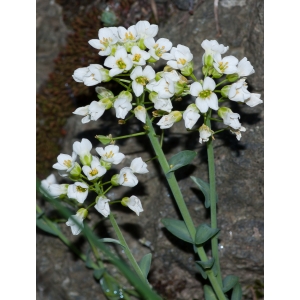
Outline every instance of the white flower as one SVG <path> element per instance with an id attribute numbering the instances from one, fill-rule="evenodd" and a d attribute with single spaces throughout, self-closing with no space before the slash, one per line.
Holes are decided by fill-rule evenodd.
<path id="1" fill-rule="evenodd" d="M 110 145 L 108 146 L 107 146 L 103 149 L 102 147 L 98 147 L 96 148 L 96 152 L 100 155 L 102 160 L 113 164 L 118 164 L 123 160 L 125 156 L 123 153 L 119 153 L 119 147 L 115 145 Z"/>
<path id="2" fill-rule="evenodd" d="M 154 38 L 148 38 L 144 40 L 144 42 L 145 46 L 149 49 L 149 53 L 154 59 L 158 60 L 161 58 L 166 58 L 165 53 L 170 50 L 172 46 L 172 42 L 165 38 L 161 38 L 159 39 L 155 42 Z"/>
<path id="3" fill-rule="evenodd" d="M 56 198 L 67 194 L 68 186 L 70 185 L 66 184 L 56 184 L 54 183 L 49 186 L 48 191 L 51 196 Z"/>
<path id="4" fill-rule="evenodd" d="M 73 114 L 85 116 L 81 121 L 83 124 L 87 123 L 92 120 L 93 121 L 95 121 L 99 119 L 103 114 L 106 108 L 106 105 L 100 101 L 92 101 L 91 104 L 84 107 L 80 107 L 76 109 L 73 113 Z"/>
<path id="5" fill-rule="evenodd" d="M 183 45 L 179 44 L 178 43 L 177 47 L 172 47 L 170 54 L 166 53 L 163 58 L 168 60 L 167 65 L 171 66 L 174 69 L 183 69 L 193 58 L 193 54 L 191 53 L 189 48 Z"/>
<path id="6" fill-rule="evenodd" d="M 175 91 L 174 83 L 169 76 L 164 76 L 166 77 L 162 78 L 158 81 L 153 80 L 145 87 L 151 91 L 158 93 L 158 97 L 161 98 L 168 99 L 172 97 L 174 95 Z"/>
<path id="7" fill-rule="evenodd" d="M 68 186 L 67 196 L 71 199 L 75 199 L 76 200 L 80 203 L 83 203 L 87 197 L 88 195 L 88 186 L 86 183 L 80 182 L 75 182 L 75 183 Z"/>
<path id="8" fill-rule="evenodd" d="M 204 40 L 201 45 L 205 52 L 202 58 L 203 64 L 212 66 L 213 62 L 213 58 L 215 55 L 216 54 L 223 54 L 227 51 L 229 47 L 227 46 L 226 48 L 223 44 L 219 44 L 216 40 L 210 40 L 212 41 L 206 40 Z"/>
<path id="9" fill-rule="evenodd" d="M 246 83 L 244 78 L 241 79 L 231 85 L 228 94 L 228 98 L 233 101 L 239 102 L 243 102 L 250 97 L 250 93 L 247 89 L 247 83 Z"/>
<path id="10" fill-rule="evenodd" d="M 83 173 L 87 176 L 88 180 L 93 180 L 102 176 L 106 173 L 107 169 L 102 166 L 101 167 L 100 161 L 98 157 L 93 156 L 92 158 L 91 167 L 87 166 L 83 166 L 82 169 Z"/>
<path id="11" fill-rule="evenodd" d="M 109 56 L 105 59 L 104 64 L 106 66 L 110 68 L 111 68 L 108 75 L 112 77 L 126 71 L 130 70 L 133 64 L 132 60 L 128 57 L 126 49 L 123 47 L 119 47 L 116 51 L 114 56 Z"/>
<path id="12" fill-rule="evenodd" d="M 145 39 L 149 37 L 153 37 L 152 38 L 156 36 L 158 31 L 158 26 L 154 24 L 151 24 L 147 21 L 139 21 L 135 26 L 137 33 L 140 39 Z"/>
<path id="13" fill-rule="evenodd" d="M 245 57 L 238 63 L 237 72 L 241 78 L 243 76 L 248 76 L 254 73 L 255 72 L 253 67 L 249 61 L 248 61 L 246 57 Z"/>
<path id="14" fill-rule="evenodd" d="M 216 61 L 213 63 L 214 67 L 219 73 L 224 74 L 233 74 L 237 72 L 237 68 L 238 60 L 236 57 L 232 56 L 227 56 L 223 58 L 221 58 L 221 54 L 217 53 L 214 57 L 214 61 Z"/>
<path id="15" fill-rule="evenodd" d="M 130 77 L 133 81 L 132 82 L 132 87 L 135 94 L 138 97 L 142 94 L 144 90 L 144 86 L 150 81 L 154 79 L 155 77 L 155 72 L 151 66 L 146 66 L 143 71 L 141 66 L 136 66 L 138 67 L 135 67 L 130 76 Z"/>
<path id="16" fill-rule="evenodd" d="M 73 152 L 72 154 L 72 158 L 70 155 L 64 154 L 59 154 L 57 158 L 58 162 L 53 165 L 53 168 L 61 171 L 65 171 L 67 172 L 71 171 L 75 164 L 75 159 L 76 161 L 77 156 L 76 152 Z"/>
<path id="17" fill-rule="evenodd" d="M 240 115 L 238 113 L 228 112 L 224 114 L 223 118 L 224 124 L 230 126 L 232 128 L 237 130 L 237 129 L 241 128 L 241 123 L 239 121 Z"/>
<path id="18" fill-rule="evenodd" d="M 260 99 L 261 95 L 262 94 L 251 93 L 249 98 L 245 100 L 245 104 L 246 104 L 251 107 L 253 107 L 259 104 L 263 103 L 264 102 Z"/>
<path id="19" fill-rule="evenodd" d="M 118 180 L 119 185 L 130 187 L 133 187 L 137 185 L 138 184 L 138 180 L 136 176 L 133 173 L 132 169 L 129 167 L 125 167 L 121 169 L 120 172 Z"/>
<path id="20" fill-rule="evenodd" d="M 118 32 L 120 39 L 123 43 L 129 42 L 133 42 L 137 40 L 138 38 L 136 28 L 134 24 L 127 29 L 122 26 L 119 26 L 118 28 Z"/>
<path id="21" fill-rule="evenodd" d="M 73 79 L 77 82 L 82 82 L 87 86 L 92 86 L 102 82 L 103 81 L 109 81 L 110 79 L 108 76 L 108 70 L 102 67 L 101 65 L 97 64 L 92 64 L 88 67 L 84 68 L 79 68 L 75 70 L 73 76 L 72 74 Z"/>
<path id="22" fill-rule="evenodd" d="M 242 136 L 241 133 L 241 132 L 245 132 L 246 130 L 246 128 L 242 126 L 240 128 L 236 130 L 234 129 L 230 129 L 230 131 L 236 135 L 237 140 L 240 140 Z"/>
<path id="23" fill-rule="evenodd" d="M 152 92 L 149 94 L 149 98 L 154 104 L 154 108 L 158 110 L 162 110 L 167 112 L 171 112 L 172 108 L 173 108 L 172 103 L 170 99 L 165 99 L 159 98 L 157 93 L 156 92 Z"/>
<path id="24" fill-rule="evenodd" d="M 49 193 L 49 188 L 52 184 L 56 184 L 57 182 L 54 174 L 49 175 L 46 179 L 45 179 L 41 181 L 41 187 L 42 191 L 45 191 Z"/>
<path id="25" fill-rule="evenodd" d="M 214 133 L 209 127 L 204 124 L 199 128 L 199 135 L 200 133 L 199 141 L 202 145 L 202 142 L 206 142 L 209 141 L 209 137 Z"/>
<path id="26" fill-rule="evenodd" d="M 77 141 L 73 143 L 73 151 L 78 155 L 79 155 L 81 163 L 84 165 L 90 165 L 90 164 L 92 160 L 92 156 L 90 152 L 92 148 L 92 143 L 87 139 L 84 138 L 80 141 L 82 142 Z"/>
<path id="27" fill-rule="evenodd" d="M 89 42 L 88 43 L 93 47 L 100 50 L 99 55 L 104 56 L 111 54 L 112 49 L 111 47 L 118 42 L 118 37 L 116 36 L 111 28 L 101 28 L 98 33 L 99 39 L 95 39 L 89 40 Z"/>
<path id="28" fill-rule="evenodd" d="M 196 123 L 200 117 L 199 111 L 196 105 L 194 104 L 190 104 L 184 112 L 183 114 L 183 118 L 185 122 L 185 127 L 188 129 L 192 129 L 192 128 Z"/>
<path id="29" fill-rule="evenodd" d="M 143 212 L 143 210 L 140 199 L 139 198 L 135 196 L 131 196 L 130 198 L 126 197 L 123 198 L 121 204 L 128 207 L 132 210 L 139 216 L 139 213 L 142 212 Z"/>
<path id="30" fill-rule="evenodd" d="M 178 111 L 172 111 L 170 114 L 166 115 L 165 115 L 161 118 L 157 124 L 158 125 L 159 125 L 161 129 L 166 129 L 171 127 L 175 122 L 179 122 L 182 118 L 182 114 Z"/>
<path id="31" fill-rule="evenodd" d="M 132 61 L 134 66 L 135 65 L 139 65 L 141 66 L 146 64 L 146 60 L 148 60 L 149 59 L 151 55 L 147 52 L 143 50 L 141 50 L 138 46 L 134 45 L 131 49 L 131 53 L 133 54 L 128 54 L 128 56 Z"/>
<path id="32" fill-rule="evenodd" d="M 110 207 L 108 203 L 110 200 L 108 198 L 101 196 L 97 199 L 97 202 L 95 206 L 94 206 L 96 210 L 100 213 L 105 217 L 107 217 L 110 213 Z"/>
<path id="33" fill-rule="evenodd" d="M 71 227 L 72 234 L 74 235 L 78 235 L 82 230 L 84 226 L 83 224 L 83 220 L 87 217 L 88 213 L 88 212 L 86 209 L 82 208 L 77 211 L 76 215 L 72 215 L 68 220 L 66 223 L 66 225 Z"/>
<path id="34" fill-rule="evenodd" d="M 141 157 L 139 157 L 134 159 L 133 159 L 131 163 L 130 168 L 132 169 L 133 173 L 144 174 L 149 172 L 147 168 L 147 164 L 144 162 L 143 161 Z"/>
<path id="35" fill-rule="evenodd" d="M 206 77 L 204 80 L 203 85 L 201 83 L 197 82 L 192 83 L 190 87 L 190 91 L 191 95 L 196 96 L 197 96 L 196 101 L 196 105 L 200 111 L 202 113 L 206 113 L 210 107 L 211 108 L 215 110 L 219 109 L 218 108 L 218 99 L 216 95 L 213 91 L 214 90 L 216 85 L 214 80 L 210 77 Z"/>
<path id="36" fill-rule="evenodd" d="M 137 106 L 134 110 L 135 117 L 139 120 L 144 123 L 146 123 L 146 111 L 145 107 L 138 105 L 140 106 Z"/>
<path id="37" fill-rule="evenodd" d="M 128 100 L 127 98 L 118 98 L 114 103 L 114 107 L 116 111 L 116 117 L 118 118 L 125 119 L 126 116 L 128 112 L 132 109 L 132 105 L 131 104 Z"/>

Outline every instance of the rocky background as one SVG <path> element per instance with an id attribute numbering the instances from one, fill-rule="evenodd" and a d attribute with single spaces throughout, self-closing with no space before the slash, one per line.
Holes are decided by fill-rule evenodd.
<path id="1" fill-rule="evenodd" d="M 249 90 L 263 95 L 263 0 L 220 0 L 218 8 L 218 23 L 214 9 L 214 0 L 184 1 L 176 0 L 138 1 L 61 1 L 37 0 L 37 95 L 45 94 L 45 87 L 51 92 L 51 75 L 57 68 L 57 57 L 72 43 L 69 37 L 77 31 L 72 26 L 77 15 L 86 23 L 84 16 L 92 11 L 98 18 L 92 33 L 95 38 L 100 27 L 106 22 L 112 22 L 111 26 L 129 26 L 142 19 L 159 24 L 158 37 L 165 37 L 171 40 L 174 46 L 180 43 L 190 47 L 196 67 L 195 75 L 199 78 L 201 73 L 201 60 L 203 52 L 201 42 L 205 39 L 217 39 L 219 43 L 229 46 L 228 55 L 235 55 L 239 60 L 246 56 L 255 68 L 255 73 L 248 78 Z M 236 104 L 231 109 L 241 115 L 241 122 L 247 129 L 239 143 L 230 132 L 219 137 L 214 142 L 217 179 L 218 205 L 218 225 L 221 230 L 220 237 L 220 263 L 223 277 L 230 274 L 239 276 L 243 291 L 244 299 L 263 299 L 263 278 L 264 272 L 263 249 L 264 232 L 263 201 L 263 139 L 264 131 L 263 104 L 253 108 Z M 181 218 L 160 172 L 159 165 L 154 161 L 148 164 L 149 174 L 139 175 L 139 183 L 134 189 L 118 188 L 107 196 L 114 200 L 130 193 L 136 195 L 142 199 L 144 211 L 138 216 L 129 210 L 117 207 L 113 209 L 122 228 L 125 237 L 136 258 L 139 259 L 151 251 L 153 255 L 153 260 L 149 280 L 155 290 L 166 299 L 204 299 L 200 287 L 202 281 L 194 266 L 195 257 L 191 247 L 170 235 L 162 226 L 161 218 Z M 102 293 L 98 283 L 93 279 L 92 272 L 63 245 L 58 239 L 37 230 L 37 299 L 50 300 L 70 299 L 79 300 L 106 299 Z M 167 131 L 165 138 L 167 157 L 185 149 L 198 151 L 198 155 L 192 164 L 181 169 L 176 174 L 183 194 L 193 219 L 196 225 L 209 222 L 203 202 L 203 197 L 189 176 L 199 177 L 207 181 L 206 147 L 198 143 L 198 133 L 186 134 L 183 122 Z M 66 96 L 70 104 L 64 103 L 68 117 L 58 129 L 59 133 L 52 139 L 57 145 L 57 152 L 48 158 L 50 167 L 58 154 L 71 152 L 73 142 L 84 137 L 89 138 L 95 147 L 100 145 L 93 137 L 97 134 L 107 134 L 120 135 L 127 131 L 108 112 L 98 121 L 82 125 L 80 117 L 70 114 L 77 107 L 90 103 L 95 95 L 94 88 L 85 91 L 85 97 L 75 96 L 70 91 Z M 154 156 L 146 137 L 118 143 L 123 153 L 127 154 L 123 166 L 128 165 L 134 157 L 139 156 L 146 160 Z M 45 135 L 48 129 L 42 125 L 46 123 L 46 113 L 40 114 L 41 100 L 37 100 L 37 120 L 38 132 Z M 82 238 L 72 236 L 69 229 L 63 223 L 61 228 L 67 236 L 83 249 L 88 249 Z M 100 232 L 101 237 L 115 237 L 109 224 L 105 222 Z M 46 167 L 37 174 L 42 179 L 53 171 Z M 51 215 L 51 207 L 38 198 L 40 206 Z M 87 37 L 85 44 L 75 45 L 93 53 L 87 42 L 91 38 Z M 115 12 L 108 19 L 103 19 L 103 11 Z M 139 131 L 139 122 L 130 127 L 131 132 Z M 186 107 L 193 100 L 188 98 L 182 105 Z M 79 65 L 71 66 L 72 70 L 95 61 Z M 48 103 L 55 100 L 51 93 Z M 117 274 L 113 266 L 110 271 Z M 142 241 L 148 241 L 147 247 Z M 96 213 L 90 217 L 96 217 Z"/>

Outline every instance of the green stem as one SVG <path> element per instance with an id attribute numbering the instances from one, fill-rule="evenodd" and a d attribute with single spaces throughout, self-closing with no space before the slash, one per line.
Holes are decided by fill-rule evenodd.
<path id="1" fill-rule="evenodd" d="M 115 140 L 127 138 L 138 136 L 144 135 L 148 133 L 146 132 L 141 132 L 133 134 L 117 137 L 115 138 L 112 138 L 112 140 Z"/>
<path id="2" fill-rule="evenodd" d="M 165 176 L 167 180 L 183 219 L 193 240 L 195 239 L 196 229 L 194 225 L 184 200 L 179 186 L 175 176 L 174 172 L 167 173 L 170 168 L 163 151 L 158 140 L 150 119 L 148 115 L 147 116 L 146 123 L 149 128 L 148 136 L 155 152 L 157 156 L 162 169 Z M 226 300 L 226 298 L 219 283 L 211 270 L 206 271 L 206 272 L 216 294 L 219 300 Z M 198 254 L 200 258 L 204 262 L 208 260 L 207 256 L 204 250 L 203 246 L 197 247 Z"/>
<path id="3" fill-rule="evenodd" d="M 211 227 L 213 229 L 217 228 L 217 216 L 216 193 L 216 186 L 215 169 L 214 158 L 213 141 L 211 137 L 207 144 L 208 165 L 209 175 L 210 197 L 210 201 Z M 218 271 L 218 273 L 217 278 L 220 285 L 222 288 L 222 278 L 221 274 L 219 257 L 218 244 L 218 234 L 211 239 L 212 255 L 215 260 L 215 264 Z M 210 117 L 211 113 L 211 109 L 209 112 L 209 116 L 206 120 L 206 125 L 210 128 L 211 128 Z"/>
<path id="4" fill-rule="evenodd" d="M 198 81 L 194 74 L 193 73 L 189 76 L 196 82 L 198 82 Z"/>
<path id="5" fill-rule="evenodd" d="M 217 84 L 215 88 L 229 81 L 226 79 Z"/>
<path id="6" fill-rule="evenodd" d="M 137 274 L 141 280 L 148 284 L 148 282 L 143 275 L 143 274 L 138 264 L 133 256 L 119 227 L 112 213 L 110 213 L 109 218 L 117 236 L 119 240 L 124 247 L 124 250 L 126 255 Z"/>

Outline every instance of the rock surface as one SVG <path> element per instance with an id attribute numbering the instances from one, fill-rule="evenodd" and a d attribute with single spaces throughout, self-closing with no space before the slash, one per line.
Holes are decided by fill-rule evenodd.
<path id="1" fill-rule="evenodd" d="M 233 274 L 239 276 L 243 289 L 244 299 L 254 299 L 255 282 L 263 282 L 264 265 L 263 258 L 263 154 L 263 104 L 253 108 L 237 105 L 232 105 L 232 110 L 241 115 L 241 122 L 247 129 L 239 143 L 230 133 L 217 137 L 214 144 L 217 180 L 218 204 L 218 226 L 221 230 L 219 247 L 222 276 Z M 114 199 L 133 194 L 142 199 L 144 211 L 139 217 L 127 209 L 115 206 L 114 211 L 123 230 L 126 240 L 138 260 L 151 250 L 139 241 L 144 239 L 150 242 L 153 255 L 153 260 L 149 280 L 153 287 L 167 299 L 203 299 L 199 286 L 200 276 L 196 274 L 194 265 L 195 257 L 190 246 L 172 236 L 162 227 L 161 218 L 180 218 L 169 191 L 161 174 L 159 165 L 153 161 L 148 164 L 149 173 L 138 176 L 140 183 L 133 189 L 119 188 L 108 194 L 109 198 Z M 263 95 L 263 0 L 231 1 L 227 0 L 219 1 L 218 14 L 222 36 L 217 38 L 213 1 L 199 1 L 194 2 L 193 16 L 186 10 L 174 9 L 171 17 L 159 29 L 159 37 L 165 37 L 171 40 L 174 46 L 181 43 L 189 47 L 194 56 L 196 76 L 200 78 L 203 50 L 200 43 L 205 39 L 217 39 L 219 43 L 229 46 L 228 55 L 235 55 L 239 60 L 246 56 L 255 68 L 255 73 L 248 78 L 249 90 Z M 60 241 L 37 231 L 37 299 L 49 300 L 54 299 L 107 299 L 101 293 L 98 283 L 94 281 L 90 270 L 86 269 L 83 263 L 72 255 Z M 198 155 L 191 165 L 187 166 L 176 172 L 180 187 L 192 217 L 196 225 L 209 222 L 201 193 L 188 176 L 196 176 L 208 182 L 206 148 L 198 142 L 198 133 L 187 134 L 182 122 L 165 133 L 165 150 L 168 158 L 185 149 L 198 151 Z M 100 145 L 94 137 L 97 134 L 106 134 L 111 133 L 116 136 L 127 132 L 108 111 L 100 120 L 83 125 L 79 116 L 71 116 L 64 129 L 67 133 L 63 145 L 62 153 L 71 153 L 73 142 L 84 137 L 90 139 L 95 147 Z M 127 155 L 121 167 L 128 166 L 133 158 L 140 156 L 146 160 L 154 156 L 146 137 L 119 142 L 120 150 Z M 106 234 L 111 234 L 114 238 L 111 227 L 105 222 Z M 132 133 L 138 131 L 139 123 L 136 122 L 130 129 Z M 63 231 L 70 237 L 69 227 L 62 225 Z M 192 103 L 192 99 L 187 99 L 183 106 L 183 110 L 187 103 Z M 71 237 L 79 243 L 82 239 Z M 45 204 L 46 209 L 51 209 Z"/>

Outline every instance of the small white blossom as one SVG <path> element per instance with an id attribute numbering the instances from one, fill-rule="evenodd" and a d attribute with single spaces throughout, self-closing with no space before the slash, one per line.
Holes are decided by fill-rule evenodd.
<path id="1" fill-rule="evenodd" d="M 209 127 L 204 124 L 199 128 L 199 136 L 200 134 L 199 141 L 200 143 L 209 141 L 209 137 L 214 133 Z"/>
<path id="2" fill-rule="evenodd" d="M 250 97 L 250 93 L 247 89 L 247 83 L 246 83 L 244 78 L 243 78 L 232 84 L 229 90 L 228 94 L 228 98 L 233 101 L 239 102 L 243 102 Z"/>
<path id="3" fill-rule="evenodd" d="M 46 179 L 45 179 L 41 181 L 41 187 L 42 191 L 45 191 L 49 193 L 49 188 L 52 184 L 56 184 L 57 182 L 54 174 L 49 175 Z"/>
<path id="4" fill-rule="evenodd" d="M 263 103 L 264 102 L 260 99 L 261 95 L 260 94 L 252 93 L 251 92 L 250 98 L 249 98 L 245 100 L 245 104 L 251 107 L 254 107 L 259 104 Z"/>
<path id="5" fill-rule="evenodd" d="M 165 115 L 161 118 L 157 124 L 158 125 L 159 125 L 161 129 L 166 129 L 171 127 L 175 122 L 179 122 L 182 118 L 182 114 L 178 111 L 172 111 L 170 114 L 166 115 Z"/>
<path id="6" fill-rule="evenodd" d="M 125 156 L 123 153 L 119 153 L 119 147 L 115 145 L 108 145 L 103 149 L 102 147 L 98 147 L 96 148 L 96 152 L 100 155 L 102 160 L 113 164 L 118 164 L 123 160 Z"/>
<path id="7" fill-rule="evenodd" d="M 56 183 L 49 185 L 48 191 L 51 196 L 56 198 L 62 196 L 67 195 L 68 186 L 70 185 L 66 184 L 54 184 Z"/>
<path id="8" fill-rule="evenodd" d="M 226 113 L 225 113 L 223 118 L 224 124 L 230 126 L 232 128 L 237 130 L 237 129 L 241 128 L 241 123 L 239 121 L 240 115 L 238 113 L 228 112 Z"/>
<path id="9" fill-rule="evenodd" d="M 212 65 L 213 63 L 213 57 L 217 54 L 223 54 L 227 51 L 229 47 L 227 46 L 226 48 L 223 44 L 219 44 L 216 40 L 210 40 L 212 41 L 206 40 L 204 40 L 201 44 L 202 48 L 206 51 L 205 52 L 202 58 L 202 61 L 204 65 Z"/>
<path id="10" fill-rule="evenodd" d="M 146 38 L 144 42 L 145 46 L 149 49 L 149 53 L 154 59 L 158 60 L 161 58 L 166 58 L 165 53 L 170 50 L 172 46 L 172 42 L 165 38 L 161 38 L 159 39 L 155 42 L 154 38 Z"/>
<path id="11" fill-rule="evenodd" d="M 136 176 L 133 173 L 132 169 L 129 167 L 125 167 L 121 169 L 120 172 L 118 180 L 119 185 L 130 187 L 133 187 L 137 185 L 138 184 L 138 180 Z"/>
<path id="12" fill-rule="evenodd" d="M 89 42 L 88 43 L 93 47 L 100 50 L 99 55 L 104 56 L 111 54 L 112 49 L 112 45 L 116 44 L 118 42 L 118 38 L 115 34 L 111 28 L 101 28 L 98 33 L 99 39 L 95 39 L 89 40 Z"/>
<path id="13" fill-rule="evenodd" d="M 157 93 L 155 92 L 151 92 L 149 96 L 149 98 L 154 104 L 154 108 L 158 110 L 162 110 L 170 113 L 172 109 L 173 108 L 172 103 L 170 99 L 165 99 L 159 98 Z"/>
<path id="14" fill-rule="evenodd" d="M 122 26 L 119 26 L 118 29 L 118 34 L 120 38 L 120 42 L 121 41 L 124 43 L 129 42 L 133 42 L 137 40 L 138 38 L 138 37 L 135 25 L 132 25 L 127 29 Z"/>
<path id="15" fill-rule="evenodd" d="M 143 212 L 143 210 L 141 202 L 139 198 L 135 196 L 131 196 L 130 198 L 126 197 L 122 199 L 122 205 L 129 207 L 132 210 L 139 216 L 139 213 L 142 212 Z"/>
<path id="16" fill-rule="evenodd" d="M 66 223 L 66 225 L 71 227 L 72 234 L 74 235 L 78 235 L 82 230 L 84 228 L 83 221 L 87 216 L 88 215 L 88 211 L 86 209 L 82 208 L 77 211 L 76 215 L 72 215 L 68 220 Z"/>
<path id="17" fill-rule="evenodd" d="M 148 60 L 149 59 L 151 55 L 147 52 L 139 48 L 138 46 L 134 45 L 131 49 L 131 54 L 128 54 L 128 57 L 132 60 L 133 64 L 133 65 L 137 65 L 141 66 L 146 64 L 146 60 Z"/>
<path id="18" fill-rule="evenodd" d="M 151 91 L 153 91 L 157 93 L 159 98 L 168 99 L 172 97 L 174 95 L 175 91 L 174 83 L 170 77 L 171 76 L 166 76 L 157 81 L 153 80 L 149 82 L 146 87 Z"/>
<path id="19" fill-rule="evenodd" d="M 138 67 L 135 67 L 130 76 L 130 77 L 133 81 L 132 82 L 132 87 L 135 94 L 138 97 L 142 94 L 144 90 L 144 85 L 145 87 L 148 83 L 149 82 L 155 78 L 155 72 L 151 66 L 146 66 L 143 71 L 141 66 L 136 66 Z"/>
<path id="20" fill-rule="evenodd" d="M 237 72 L 240 77 L 244 76 L 248 76 L 254 73 L 255 71 L 253 67 L 249 61 L 248 61 L 246 57 L 245 57 L 238 63 Z"/>
<path id="21" fill-rule="evenodd" d="M 223 58 L 221 58 L 221 54 L 217 53 L 214 57 L 214 61 L 216 61 L 213 63 L 214 67 L 219 73 L 224 74 L 233 74 L 237 72 L 237 68 L 238 60 L 236 57 L 232 56 L 227 56 Z"/>
<path id="22" fill-rule="evenodd" d="M 73 168 L 75 165 L 75 161 L 77 157 L 77 156 L 76 152 L 73 152 L 72 154 L 72 158 L 70 155 L 64 154 L 59 154 L 57 158 L 58 162 L 53 165 L 53 168 L 58 170 L 63 171 L 70 172 Z"/>
<path id="23" fill-rule="evenodd" d="M 190 87 L 190 91 L 191 95 L 196 96 L 197 96 L 196 101 L 196 105 L 200 111 L 202 113 L 206 113 L 210 107 L 211 108 L 215 110 L 219 109 L 218 108 L 218 99 L 216 95 L 213 91 L 214 90 L 216 85 L 215 81 L 211 78 L 207 76 L 204 80 L 203 85 L 201 83 L 197 82 L 192 83 Z"/>
<path id="24" fill-rule="evenodd" d="M 134 110 L 135 117 L 139 120 L 144 123 L 146 123 L 146 111 L 145 107 L 138 105 L 140 106 L 137 106 Z"/>
<path id="25" fill-rule="evenodd" d="M 147 164 L 143 161 L 141 157 L 140 157 L 133 159 L 131 163 L 130 168 L 132 169 L 133 173 L 144 174 L 149 172 L 147 168 Z"/>
<path id="26" fill-rule="evenodd" d="M 140 39 L 145 39 L 151 37 L 153 37 L 152 38 L 156 36 L 158 31 L 158 26 L 154 24 L 151 24 L 147 21 L 139 21 L 135 26 L 137 33 Z"/>
<path id="27" fill-rule="evenodd" d="M 83 68 L 79 68 L 75 70 L 73 76 L 72 74 L 73 79 L 77 82 L 82 82 L 87 86 L 92 86 L 102 82 L 103 81 L 108 81 L 111 79 L 110 78 L 107 73 L 108 73 L 108 70 L 103 68 L 101 65 L 97 64 L 92 64 L 88 67 Z"/>
<path id="28" fill-rule="evenodd" d="M 108 203 L 110 200 L 107 198 L 103 196 L 98 197 L 100 198 L 97 197 L 97 202 L 95 206 L 94 206 L 96 210 L 100 213 L 105 217 L 107 217 L 110 213 L 110 207 Z"/>
<path id="29" fill-rule="evenodd" d="M 75 183 L 68 186 L 67 196 L 71 199 L 75 199 L 76 200 L 80 203 L 83 203 L 87 197 L 88 195 L 88 186 L 86 183 L 80 182 L 75 182 Z"/>
<path id="30" fill-rule="evenodd" d="M 192 128 L 196 123 L 200 117 L 199 111 L 195 104 L 190 104 L 184 112 L 183 114 L 183 118 L 185 122 L 185 127 L 188 129 L 192 129 Z"/>
<path id="31" fill-rule="evenodd" d="M 92 143 L 87 139 L 84 138 L 80 141 L 82 142 L 77 141 L 73 143 L 73 150 L 80 158 L 81 163 L 84 165 L 90 165 L 90 164 L 92 160 L 92 156 L 90 152 L 92 148 Z"/>
<path id="32" fill-rule="evenodd" d="M 91 104 L 84 107 L 80 107 L 76 109 L 73 113 L 74 114 L 84 116 L 81 121 L 83 124 L 87 123 L 92 120 L 92 121 L 96 121 L 97 120 L 102 116 L 105 111 L 106 107 L 106 105 L 100 101 L 92 101 Z"/>
<path id="33" fill-rule="evenodd" d="M 189 48 L 183 45 L 179 44 L 178 43 L 177 48 L 173 46 L 170 52 L 171 53 L 166 53 L 163 58 L 168 60 L 167 65 L 171 66 L 174 69 L 182 69 L 187 66 L 187 65 L 193 58 L 193 54 L 191 53 Z"/>
<path id="34" fill-rule="evenodd" d="M 91 167 L 87 166 L 83 166 L 82 169 L 83 173 L 87 176 L 88 180 L 93 180 L 102 176 L 106 173 L 107 169 L 102 166 L 101 167 L 100 161 L 98 157 L 93 156 L 92 158 Z"/>
<path id="35" fill-rule="evenodd" d="M 126 49 L 123 47 L 119 47 L 116 51 L 114 56 L 109 56 L 105 59 L 104 64 L 106 66 L 112 69 L 109 72 L 109 76 L 113 77 L 114 76 L 122 73 L 122 72 L 130 70 L 133 64 L 132 60 L 128 57 Z"/>
<path id="36" fill-rule="evenodd" d="M 240 140 L 242 136 L 241 133 L 241 132 L 245 132 L 246 130 L 246 128 L 242 126 L 240 128 L 236 130 L 234 129 L 230 129 L 230 131 L 236 135 L 237 140 Z"/>
<path id="37" fill-rule="evenodd" d="M 127 97 L 123 96 L 119 96 L 115 102 L 114 101 L 114 106 L 116 113 L 116 117 L 118 118 L 125 119 L 125 118 L 127 114 L 132 108 L 131 99 L 130 99 Z"/>

